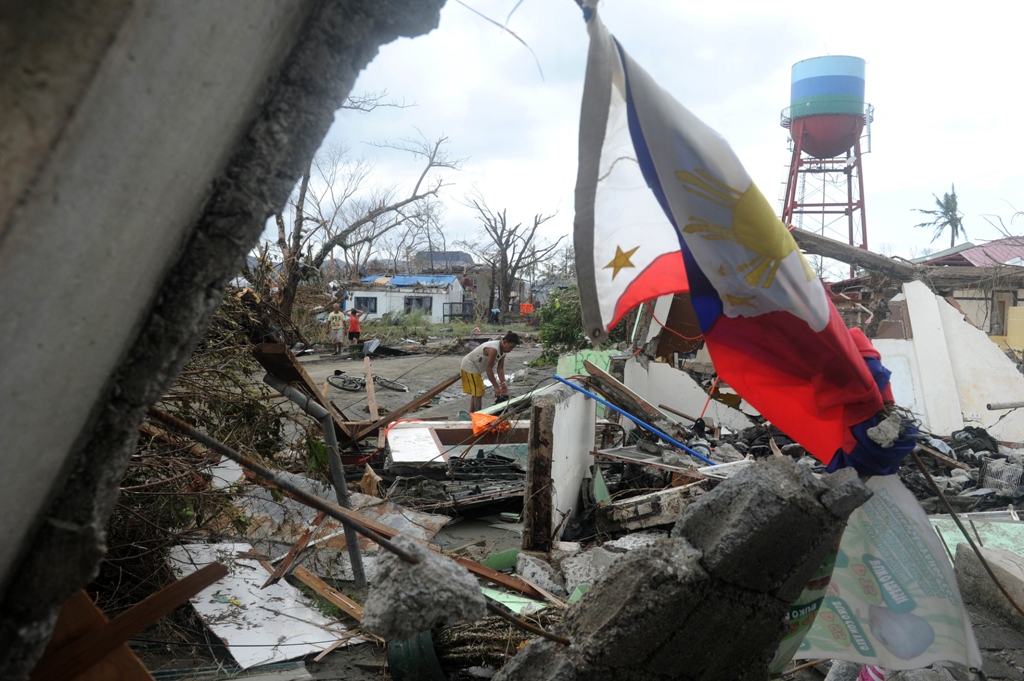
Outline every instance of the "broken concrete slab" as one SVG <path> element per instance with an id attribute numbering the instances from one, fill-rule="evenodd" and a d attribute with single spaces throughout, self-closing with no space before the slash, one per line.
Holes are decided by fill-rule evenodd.
<path id="1" fill-rule="evenodd" d="M 985 570 L 977 556 L 967 543 L 959 543 L 956 548 L 954 564 L 957 582 L 965 602 L 980 605 L 992 611 L 1020 630 L 1024 632 L 1024 617 L 1010 604 Z M 998 579 L 1017 603 L 1024 604 L 1024 556 L 1002 548 L 978 547 Z"/>
<path id="2" fill-rule="evenodd" d="M 769 460 L 743 471 L 687 506 L 671 537 L 626 554 L 566 613 L 562 629 L 572 642 L 565 649 L 548 640 L 534 640 L 495 677 L 500 681 L 541 678 L 634 680 L 645 679 L 767 679 L 767 666 L 784 633 L 783 618 L 847 521 L 843 513 L 853 499 L 866 500 L 871 494 L 863 485 L 843 488 L 850 499 L 833 499 L 828 506 L 820 499 L 836 487 L 815 479 L 790 460 Z"/>
<path id="3" fill-rule="evenodd" d="M 603 543 L 600 547 L 606 550 L 616 552 L 623 551 L 629 551 L 656 543 L 659 540 L 667 537 L 669 532 L 650 530 L 648 531 L 632 532 L 617 539 Z"/>
<path id="4" fill-rule="evenodd" d="M 540 558 L 528 554 L 521 551 L 517 556 L 515 565 L 516 573 L 531 583 L 559 597 L 568 596 L 565 586 L 565 578 L 556 569 Z"/>
<path id="5" fill-rule="evenodd" d="M 891 382 L 896 402 L 915 413 L 927 429 L 936 434 L 947 435 L 964 427 L 965 423 L 983 426 L 995 439 L 1013 442 L 1024 440 L 1024 410 L 987 410 L 988 403 L 1024 401 L 1024 378 L 996 343 L 985 333 L 966 320 L 964 314 L 919 281 L 904 284 L 902 294 L 914 332 L 911 338 L 876 339 L 872 342 L 882 355 L 882 361 L 892 373 Z"/>
<path id="6" fill-rule="evenodd" d="M 378 561 L 377 580 L 373 585 L 364 605 L 362 625 L 366 630 L 388 640 L 406 640 L 439 624 L 451 623 L 461 620 L 477 620 L 485 615 L 485 602 L 476 579 L 464 568 L 453 561 L 402 535 L 398 535 L 392 540 L 395 545 L 414 555 L 419 561 L 416 565 L 405 562 L 390 552 L 384 553 Z"/>
<path id="7" fill-rule="evenodd" d="M 627 498 L 597 508 L 595 514 L 598 530 L 603 533 L 639 530 L 651 527 L 674 524 L 685 506 L 706 492 L 707 483 L 697 482 L 687 485 L 661 490 Z"/>

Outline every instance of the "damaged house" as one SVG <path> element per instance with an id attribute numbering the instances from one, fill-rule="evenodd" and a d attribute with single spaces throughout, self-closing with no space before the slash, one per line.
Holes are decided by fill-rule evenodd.
<path id="1" fill-rule="evenodd" d="M 367 320 L 380 319 L 386 315 L 398 313 L 421 313 L 431 324 L 444 324 L 455 318 L 471 318 L 473 313 L 473 300 L 466 300 L 462 277 L 452 274 L 414 274 L 410 275 L 371 275 L 362 278 L 359 283 L 350 285 L 348 292 L 351 307 L 365 311 Z"/>

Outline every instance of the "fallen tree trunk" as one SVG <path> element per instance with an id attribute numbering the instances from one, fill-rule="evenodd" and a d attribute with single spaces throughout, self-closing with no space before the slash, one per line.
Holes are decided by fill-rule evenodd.
<path id="1" fill-rule="evenodd" d="M 934 289 L 947 289 L 975 287 L 983 283 L 997 284 L 1001 287 L 1024 287 L 1024 267 L 1001 265 L 992 267 L 915 265 L 903 262 L 802 229 L 792 229 L 791 233 L 801 249 L 809 253 L 836 260 L 902 281 L 923 280 Z"/>

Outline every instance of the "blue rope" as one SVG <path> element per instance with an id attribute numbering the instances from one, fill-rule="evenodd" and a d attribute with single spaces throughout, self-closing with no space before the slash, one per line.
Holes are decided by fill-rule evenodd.
<path id="1" fill-rule="evenodd" d="M 717 465 L 717 463 L 709 459 L 650 425 L 642 421 L 598 396 L 578 386 L 555 374 L 552 378 L 588 396 L 604 406 L 629 419 L 633 422 L 668 442 L 674 446 L 710 465 Z"/>

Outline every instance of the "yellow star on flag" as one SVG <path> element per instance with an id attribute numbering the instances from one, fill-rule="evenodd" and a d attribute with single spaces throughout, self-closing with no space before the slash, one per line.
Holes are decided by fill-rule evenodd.
<path id="1" fill-rule="evenodd" d="M 603 268 L 606 269 L 613 268 L 612 280 L 616 277 L 620 270 L 624 268 L 631 268 L 635 267 L 629 259 L 639 248 L 639 246 L 625 252 L 618 245 L 616 248 L 616 254 L 612 261 Z"/>

